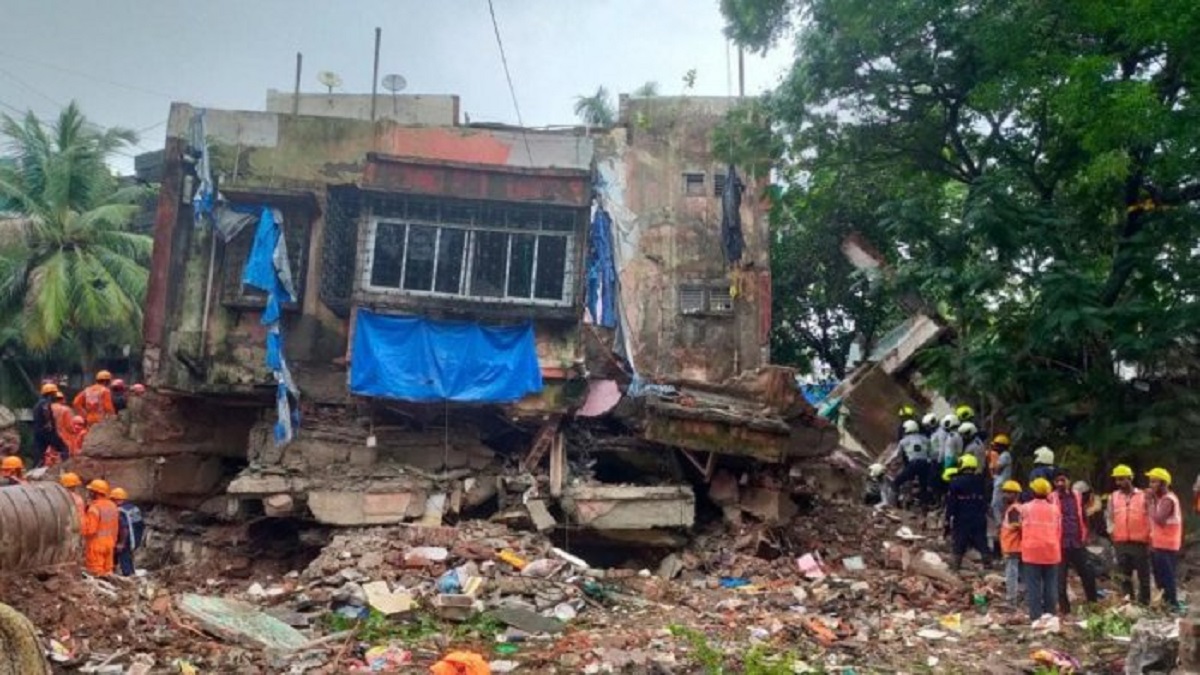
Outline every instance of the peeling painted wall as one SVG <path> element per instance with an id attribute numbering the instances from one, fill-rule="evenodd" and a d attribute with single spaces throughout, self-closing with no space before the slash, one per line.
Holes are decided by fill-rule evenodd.
<path id="1" fill-rule="evenodd" d="M 596 167 L 600 194 L 614 221 L 623 315 L 631 329 L 628 337 L 635 364 L 644 377 L 718 382 L 766 363 L 771 303 L 766 205 L 758 198 L 764 183 L 758 176 L 740 176 L 747 185 L 741 210 L 745 247 L 741 266 L 733 267 L 725 263 L 720 239 L 721 199 L 715 192 L 715 176 L 724 176 L 726 167 L 715 160 L 711 134 L 737 99 L 713 98 L 657 98 L 626 101 L 622 113 L 624 124 L 597 141 Z M 733 291 L 733 311 L 727 314 L 703 312 L 685 315 L 681 307 L 681 286 Z M 684 175 L 703 175 L 703 190 L 694 197 L 687 192 Z"/>

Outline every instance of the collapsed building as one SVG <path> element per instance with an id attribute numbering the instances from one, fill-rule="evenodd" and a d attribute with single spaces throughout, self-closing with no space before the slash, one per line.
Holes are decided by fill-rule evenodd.
<path id="1" fill-rule="evenodd" d="M 394 97 L 409 112 L 384 119 L 205 109 L 173 103 L 168 124 L 144 327 L 144 377 L 153 390 L 121 420 L 95 430 L 80 461 L 127 488 L 134 499 L 200 509 L 222 517 L 305 517 L 330 526 L 415 522 L 435 525 L 459 515 L 518 512 L 542 529 L 566 526 L 620 533 L 675 530 L 693 525 L 699 500 L 735 518 L 743 509 L 765 519 L 790 517 L 792 492 L 812 483 L 838 441 L 838 429 L 817 417 L 796 388 L 794 371 L 770 364 L 771 278 L 763 176 L 743 176 L 716 156 L 711 134 L 738 99 L 701 97 L 622 99 L 619 123 L 610 129 L 539 130 L 460 123 L 457 97 Z"/>

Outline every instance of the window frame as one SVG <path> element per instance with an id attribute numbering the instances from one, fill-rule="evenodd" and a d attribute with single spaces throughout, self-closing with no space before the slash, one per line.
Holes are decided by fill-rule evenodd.
<path id="1" fill-rule="evenodd" d="M 464 301 L 475 303 L 489 303 L 564 308 L 573 306 L 575 287 L 573 279 L 576 265 L 574 259 L 576 233 L 567 231 L 517 228 L 474 223 L 440 222 L 422 218 L 373 214 L 369 217 L 366 237 L 365 264 L 360 278 L 361 288 L 367 293 Z M 506 234 L 503 296 L 484 296 L 471 293 L 475 259 L 473 248 L 476 243 L 476 234 L 482 232 Z M 377 233 L 381 224 L 403 226 L 405 230 L 404 247 L 398 286 L 379 286 L 372 283 L 372 273 L 374 269 Z M 408 247 L 411 226 L 433 227 L 437 232 L 434 245 L 430 290 L 404 289 L 409 254 Z M 565 239 L 561 298 L 549 299 L 536 297 L 538 275 L 537 263 L 541 247 L 540 239 L 545 236 Z M 437 292 L 438 261 L 443 229 L 459 230 L 465 233 L 459 283 L 460 293 Z M 511 279 L 513 235 L 530 235 L 535 237 L 529 297 L 509 296 L 508 291 Z"/>
<path id="2" fill-rule="evenodd" d="M 736 299 L 730 294 L 728 286 L 724 286 L 711 282 L 682 282 L 677 287 L 678 314 L 684 317 L 731 317 L 735 315 L 737 306 Z M 693 295 L 698 294 L 701 299 L 700 308 L 689 311 L 684 308 L 684 298 L 689 294 Z M 713 300 L 722 296 L 728 299 L 728 309 L 713 307 Z"/>

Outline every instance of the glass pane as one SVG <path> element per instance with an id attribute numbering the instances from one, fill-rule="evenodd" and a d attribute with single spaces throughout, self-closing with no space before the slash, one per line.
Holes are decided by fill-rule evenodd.
<path id="1" fill-rule="evenodd" d="M 554 300 L 559 301 L 563 300 L 567 252 L 567 238 L 555 236 L 539 236 L 538 241 L 538 262 L 537 277 L 535 287 L 535 297 L 539 299 Z"/>
<path id="2" fill-rule="evenodd" d="M 432 289 L 432 283 L 435 247 L 437 228 L 428 226 L 412 225 L 410 229 L 407 247 L 407 260 L 404 273 L 404 289 L 427 291 Z"/>
<path id="3" fill-rule="evenodd" d="M 471 295 L 483 297 L 499 297 L 504 295 L 508 234 L 503 232 L 476 231 L 472 235 L 472 252 Z"/>
<path id="4" fill-rule="evenodd" d="M 465 246 L 466 234 L 465 230 L 442 228 L 438 249 L 435 291 L 440 293 L 459 294 L 461 290 L 460 286 L 462 271 L 463 254 Z"/>
<path id="5" fill-rule="evenodd" d="M 405 249 L 405 225 L 396 223 L 387 223 L 381 222 L 377 224 L 370 281 L 371 286 L 395 288 L 399 287 L 402 265 Z"/>
<path id="6" fill-rule="evenodd" d="M 529 234 L 513 234 L 511 246 L 507 296 L 528 299 L 531 295 L 535 245 L 537 237 Z"/>

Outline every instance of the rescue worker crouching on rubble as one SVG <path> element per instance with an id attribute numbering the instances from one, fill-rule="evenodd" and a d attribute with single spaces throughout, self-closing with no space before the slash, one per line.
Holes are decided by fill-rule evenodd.
<path id="1" fill-rule="evenodd" d="M 95 382 L 77 394 L 73 402 L 73 406 L 79 415 L 85 419 L 86 424 L 90 427 L 116 415 L 116 410 L 113 403 L 112 393 L 109 388 L 109 383 L 113 380 L 110 371 L 102 370 L 97 373 Z"/>
<path id="2" fill-rule="evenodd" d="M 1053 614 L 1058 583 L 1057 578 L 1062 560 L 1062 541 L 1061 510 L 1058 505 L 1050 502 L 1048 498 L 1052 490 L 1050 482 L 1043 478 L 1036 478 L 1029 484 L 1033 499 L 1021 507 L 1021 554 L 1030 619 L 1035 622 L 1044 615 Z"/>
<path id="3" fill-rule="evenodd" d="M 24 474 L 24 462 L 19 456 L 11 455 L 3 458 L 0 462 L 0 487 L 23 485 L 27 483 Z"/>
<path id="4" fill-rule="evenodd" d="M 979 472 L 978 462 L 973 455 L 964 454 L 960 461 L 959 472 L 951 479 L 948 490 L 946 513 L 953 537 L 953 569 L 960 570 L 964 557 L 969 547 L 979 551 L 984 567 L 990 566 L 992 557 L 990 548 L 987 544 L 987 516 L 989 504 L 986 499 L 985 479 Z"/>
<path id="5" fill-rule="evenodd" d="M 1176 569 L 1182 544 L 1183 526 L 1181 504 L 1176 494 L 1170 490 L 1171 474 L 1163 468 L 1152 468 L 1146 475 L 1150 480 L 1148 495 L 1150 514 L 1150 538 L 1151 560 L 1156 585 L 1162 590 L 1164 601 L 1172 611 L 1177 611 L 1182 608 L 1178 600 Z"/>
<path id="6" fill-rule="evenodd" d="M 68 449 L 56 426 L 53 407 L 56 395 L 60 392 L 56 384 L 50 383 L 44 383 L 39 391 L 41 395 L 32 412 L 34 453 L 42 453 L 49 449 L 59 454 L 61 459 L 67 457 L 69 453 Z"/>
<path id="7" fill-rule="evenodd" d="M 111 500 L 117 505 L 119 518 L 118 535 L 115 554 L 115 564 L 119 569 L 122 576 L 131 576 L 135 573 L 134 554 L 143 541 L 144 525 L 142 514 L 139 508 L 134 504 L 128 501 L 128 495 L 124 489 L 118 487 L 111 490 Z"/>
<path id="8" fill-rule="evenodd" d="M 1069 614 L 1071 609 L 1068 593 L 1068 569 L 1074 569 L 1081 580 L 1087 603 L 1094 603 L 1098 601 L 1098 596 L 1095 572 L 1089 564 L 1085 545 L 1088 535 L 1082 495 L 1072 490 L 1068 472 L 1061 468 L 1055 471 L 1054 490 L 1048 500 L 1060 509 L 1062 540 L 1062 559 L 1058 582 L 1059 609 L 1062 614 Z"/>
<path id="9" fill-rule="evenodd" d="M 919 490 L 919 501 L 923 507 L 928 504 L 929 463 L 929 440 L 920 430 L 919 424 L 914 420 L 909 420 L 904 423 L 903 428 L 905 434 L 899 443 L 899 451 L 905 462 L 904 467 L 893 483 L 893 490 L 896 496 L 900 495 L 905 485 L 914 479 L 918 480 Z"/>
<path id="10" fill-rule="evenodd" d="M 1114 467 L 1111 476 L 1117 488 L 1110 496 L 1106 510 L 1106 522 L 1115 549 L 1117 566 L 1120 572 L 1123 594 L 1143 606 L 1148 606 L 1150 601 L 1150 555 L 1149 551 L 1150 533 L 1149 501 L 1146 493 L 1133 486 L 1133 472 L 1130 466 L 1121 464 Z M 1134 595 L 1133 577 L 1136 572 L 1138 583 L 1137 596 Z"/>
<path id="11" fill-rule="evenodd" d="M 1021 569 L 1021 505 L 1019 499 L 1022 488 L 1019 483 L 1013 480 L 1007 480 L 995 490 L 1002 498 L 1002 512 L 999 529 L 1000 548 L 1005 564 L 1005 598 L 1009 605 L 1015 607 L 1018 601 Z"/>
<path id="12" fill-rule="evenodd" d="M 94 478 L 87 486 L 89 501 L 84 519 L 82 532 L 85 542 L 85 570 L 94 576 L 108 576 L 113 573 L 114 563 L 114 554 L 118 536 L 119 516 L 117 507 L 109 498 L 110 489 L 106 481 Z"/>
<path id="13" fill-rule="evenodd" d="M 886 481 L 885 474 L 886 470 L 883 464 L 879 463 L 874 463 L 868 467 L 868 476 L 864 485 L 863 500 L 864 505 L 873 506 L 887 503 L 884 488 Z"/>

